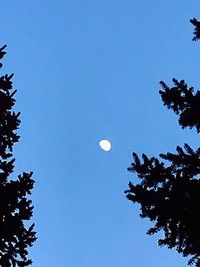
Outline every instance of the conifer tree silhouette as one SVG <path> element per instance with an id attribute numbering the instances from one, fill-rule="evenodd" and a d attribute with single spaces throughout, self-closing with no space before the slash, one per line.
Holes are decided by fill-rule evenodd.
<path id="1" fill-rule="evenodd" d="M 146 154 L 142 154 L 142 161 L 134 151 L 133 156 L 133 162 L 127 171 L 136 173 L 141 182 L 137 184 L 129 183 L 129 189 L 125 191 L 126 196 L 130 201 L 139 203 L 141 207 L 140 217 L 149 219 L 156 224 L 147 231 L 147 234 L 152 235 L 162 230 L 165 236 L 157 241 L 159 246 L 166 245 L 169 249 L 174 248 L 185 257 L 189 255 L 188 265 L 194 264 L 199 267 L 200 265 L 200 171 L 200 147 L 195 151 L 186 143 L 182 149 L 179 145 L 176 149 L 177 153 L 172 153 L 160 154 L 160 159 L 155 157 L 149 158 Z M 179 125 L 183 128 L 195 128 L 198 134 L 200 131 L 200 91 L 194 92 L 193 87 L 188 87 L 184 80 L 179 81 L 173 78 L 173 87 L 168 87 L 163 81 L 159 82 L 162 88 L 159 92 L 165 107 L 173 110 L 178 116 Z M 193 41 L 200 39 L 200 22 L 195 19 L 189 20 L 195 27 Z"/>
<path id="2" fill-rule="evenodd" d="M 33 261 L 28 258 L 27 248 L 31 246 L 36 239 L 36 234 L 33 229 L 35 224 L 31 224 L 27 229 L 24 223 L 32 217 L 33 208 L 31 200 L 27 198 L 33 188 L 34 182 L 31 178 L 32 172 L 28 173 L 24 172 L 15 179 L 11 179 L 10 176 L 14 169 L 13 146 L 17 141 L 18 143 L 20 137 L 15 131 L 19 128 L 20 122 L 19 117 L 20 113 L 16 113 L 12 110 L 15 103 L 14 95 L 17 91 L 12 89 L 13 85 L 11 80 L 14 74 L 8 75 L 6 74 L 0 77 L 0 266 L 5 267 L 22 267 L 30 265 Z M 0 60 L 4 57 L 6 45 L 0 48 Z M 0 68 L 2 67 L 2 63 L 0 63 Z"/>

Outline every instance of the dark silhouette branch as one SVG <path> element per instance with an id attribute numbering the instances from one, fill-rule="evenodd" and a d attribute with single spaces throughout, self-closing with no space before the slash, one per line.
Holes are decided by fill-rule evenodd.
<path id="1" fill-rule="evenodd" d="M 20 137 L 16 132 L 20 124 L 19 113 L 14 112 L 13 109 L 15 102 L 14 96 L 17 91 L 12 89 L 13 86 L 12 81 L 13 74 L 9 75 L 6 74 L 0 77 L 0 266 L 5 267 L 24 267 L 29 265 L 33 262 L 28 257 L 28 247 L 32 246 L 34 241 L 36 240 L 36 234 L 34 230 L 34 224 L 32 224 L 27 228 L 24 223 L 32 218 L 33 208 L 32 201 L 26 197 L 30 195 L 33 188 L 34 182 L 32 178 L 32 172 L 28 173 L 24 172 L 15 179 L 9 179 L 10 175 L 13 173 L 15 160 L 13 157 L 13 145 L 18 142 Z M 1 60 L 6 53 L 4 50 L 6 46 L 3 46 L 0 50 L 0 58 Z M 2 63 L 0 63 L 0 67 L 2 67 Z"/>
<path id="2" fill-rule="evenodd" d="M 134 172 L 141 181 L 136 183 L 129 182 L 129 188 L 125 192 L 126 196 L 131 202 L 140 204 L 140 218 L 147 218 L 154 224 L 147 232 L 148 236 L 154 234 L 160 231 L 164 234 L 163 238 L 158 240 L 158 246 L 164 245 L 171 249 L 174 248 L 185 257 L 190 256 L 188 264 L 194 264 L 198 267 L 200 267 L 200 173 L 200 147 L 196 151 L 186 143 L 183 147 L 177 146 L 176 153 L 169 152 L 160 154 L 159 158 L 155 157 L 150 157 L 143 153 L 141 159 L 134 151 L 133 156 L 133 161 L 128 169 L 129 172 Z M 160 84 L 162 88 L 159 92 L 165 107 L 174 111 L 178 116 L 178 120 L 179 124 L 183 129 L 187 127 L 196 129 L 198 134 L 200 131 L 200 91 L 194 92 L 194 88 L 187 85 L 184 80 L 179 81 L 173 78 L 173 87 L 167 86 L 165 82 L 161 81 Z M 200 21 L 193 19 L 189 20 L 195 27 L 193 40 L 196 41 L 200 39 Z"/>
<path id="3" fill-rule="evenodd" d="M 194 33 L 193 31 L 194 36 L 192 40 L 195 41 L 199 40 L 200 38 L 200 21 L 199 21 L 195 18 L 191 19 L 190 18 L 190 23 L 192 23 L 195 28 L 194 29 Z"/>

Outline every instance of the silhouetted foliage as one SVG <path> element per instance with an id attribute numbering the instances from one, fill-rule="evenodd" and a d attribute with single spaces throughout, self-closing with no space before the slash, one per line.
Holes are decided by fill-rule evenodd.
<path id="1" fill-rule="evenodd" d="M 0 266 L 5 267 L 22 267 L 30 265 L 32 262 L 28 257 L 27 248 L 31 246 L 36 239 L 36 234 L 33 229 L 34 227 L 34 223 L 28 227 L 25 226 L 25 221 L 29 220 L 32 216 L 33 208 L 31 200 L 27 198 L 27 194 L 31 194 L 35 180 L 31 179 L 32 173 L 24 173 L 20 175 L 15 179 L 10 179 L 9 177 L 12 173 L 14 169 L 13 146 L 17 141 L 18 143 L 20 137 L 16 132 L 20 124 L 19 115 L 21 114 L 13 111 L 13 107 L 15 103 L 14 97 L 16 90 L 12 90 L 13 85 L 11 80 L 14 74 L 8 75 L 7 74 L 0 77 Z M 0 48 L 0 58 L 1 60 L 6 53 L 4 50 L 6 45 Z M 0 63 L 0 67 L 2 67 L 2 63 Z"/>
<path id="2" fill-rule="evenodd" d="M 175 86 L 171 88 L 169 88 L 162 80 L 160 83 L 162 86 L 163 90 L 160 90 L 159 92 L 161 96 L 165 106 L 167 106 L 167 108 L 172 109 L 178 116 L 179 114 L 179 123 L 182 127 L 183 128 L 188 127 L 193 128 L 191 127 L 195 127 L 198 133 L 200 132 L 200 91 L 197 91 L 194 95 L 194 91 L 193 87 L 188 88 L 188 87 L 184 80 L 178 81 L 174 78 L 173 81 Z"/>
<path id="3" fill-rule="evenodd" d="M 195 262 L 196 266 L 200 266 L 200 178 L 200 148 L 194 150 L 186 143 L 182 149 L 179 145 L 176 149 L 177 153 L 172 153 L 160 154 L 160 159 L 154 157 L 148 158 L 147 154 L 142 154 L 142 159 L 135 153 L 133 153 L 133 162 L 127 171 L 136 173 L 140 181 L 137 185 L 129 181 L 129 189 L 125 191 L 127 199 L 135 203 L 139 203 L 141 207 L 140 217 L 149 219 L 156 224 L 146 232 L 151 235 L 163 230 L 164 237 L 158 240 L 158 246 L 166 245 L 169 249 L 174 248 L 185 257 L 190 256 L 189 265 Z M 163 102 L 166 107 L 173 110 L 179 117 L 179 123 L 182 128 L 188 127 L 190 128 L 195 127 L 198 133 L 200 132 L 200 91 L 194 92 L 193 87 L 188 87 L 184 80 L 178 81 L 177 79 L 173 79 L 174 86 L 170 88 L 162 81 L 160 83 L 163 89 L 159 91 Z M 190 21 L 196 27 L 194 32 L 195 36 L 193 40 L 200 39 L 200 23 L 195 18 Z"/>
<path id="4" fill-rule="evenodd" d="M 200 39 L 200 21 L 199 21 L 195 18 L 194 18 L 189 21 L 195 26 L 194 33 L 193 32 L 194 36 L 192 40 L 195 41 L 196 41 Z"/>

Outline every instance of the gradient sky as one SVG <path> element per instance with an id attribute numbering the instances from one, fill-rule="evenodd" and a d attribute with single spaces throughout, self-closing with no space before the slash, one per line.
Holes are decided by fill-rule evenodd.
<path id="1" fill-rule="evenodd" d="M 112 267 L 164 267 L 173 266 L 180 267 L 187 266 L 187 260 L 173 251 L 157 246 L 156 237 L 149 237 L 144 234 L 151 224 L 147 221 L 139 218 L 138 206 L 127 201 L 124 194 L 129 180 L 134 180 L 135 175 L 127 172 L 127 168 L 132 160 L 131 153 L 135 151 L 140 154 L 144 152 L 150 156 L 169 151 L 174 152 L 177 145 L 183 145 L 186 141 L 194 147 L 198 146 L 199 140 L 194 130 L 182 130 L 178 125 L 176 115 L 162 106 L 158 92 L 160 88 L 158 83 L 161 79 L 171 86 L 171 78 L 185 79 L 188 85 L 200 88 L 200 42 L 192 42 L 193 27 L 188 20 L 193 17 L 200 18 L 200 1 L 177 1 L 89 0 L 58 0 L 12 1 L 8 0 L 1 4 L 1 45 L 8 44 L 7 55 L 4 59 L 4 67 L 1 72 L 15 73 L 13 86 L 18 90 L 15 111 L 21 111 L 20 143 L 15 146 L 16 173 L 33 170 L 36 183 L 32 197 L 35 207 L 33 220 L 36 224 L 38 239 L 30 253 L 36 267 Z M 101 138 L 108 138 L 112 143 L 112 149 L 108 154 L 99 148 L 98 143 Z"/>

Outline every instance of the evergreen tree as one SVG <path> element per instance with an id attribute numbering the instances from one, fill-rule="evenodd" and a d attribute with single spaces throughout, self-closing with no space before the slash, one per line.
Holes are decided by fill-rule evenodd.
<path id="1" fill-rule="evenodd" d="M 0 266 L 5 267 L 22 267 L 30 265 L 32 262 L 28 257 L 27 248 L 31 246 L 36 239 L 36 234 L 33 229 L 34 227 L 34 223 L 28 227 L 25 226 L 25 221 L 29 221 L 32 216 L 33 208 L 31 200 L 27 198 L 33 188 L 34 180 L 31 179 L 32 173 L 28 173 L 24 172 L 15 179 L 11 179 L 10 176 L 14 170 L 13 145 L 18 142 L 20 137 L 16 132 L 20 124 L 19 113 L 14 112 L 13 109 L 15 102 L 14 96 L 17 91 L 12 89 L 13 85 L 11 80 L 14 74 L 8 75 L 6 74 L 0 77 Z M 0 61 L 6 53 L 4 50 L 6 45 L 0 48 Z M 2 67 L 2 63 L 0 63 L 0 68 Z"/>
<path id="2" fill-rule="evenodd" d="M 129 189 L 125 191 L 127 198 L 134 203 L 136 202 L 140 204 L 141 217 L 150 219 L 155 224 L 146 233 L 150 235 L 154 234 L 162 230 L 165 236 L 157 241 L 159 246 L 166 245 L 169 249 L 174 248 L 185 257 L 190 256 L 189 265 L 193 263 L 197 266 L 200 266 L 200 181 L 200 148 L 194 150 L 186 143 L 183 148 L 177 146 L 176 153 L 159 154 L 160 158 L 153 157 L 149 158 L 146 154 L 142 154 L 142 160 L 136 153 L 132 153 L 134 161 L 128 169 L 128 171 L 136 173 L 140 181 L 137 185 L 129 181 Z M 184 80 L 179 81 L 173 78 L 173 87 L 168 87 L 162 80 L 160 83 L 162 89 L 159 92 L 163 102 L 166 107 L 173 110 L 178 116 L 179 125 L 183 128 L 195 128 L 198 134 L 200 131 L 200 91 L 194 92 L 193 87 L 188 87 Z M 189 21 L 195 26 L 193 41 L 200 39 L 200 22 L 194 18 Z"/>

